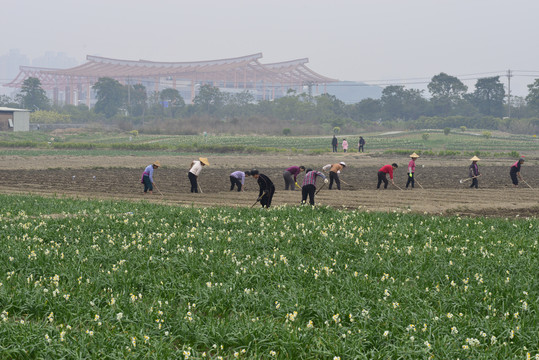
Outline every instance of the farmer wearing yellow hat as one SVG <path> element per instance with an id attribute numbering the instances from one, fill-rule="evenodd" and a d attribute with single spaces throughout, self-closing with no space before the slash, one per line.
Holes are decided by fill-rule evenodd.
<path id="1" fill-rule="evenodd" d="M 199 191 L 199 186 L 197 180 L 203 166 L 210 165 L 208 160 L 209 159 L 200 157 L 199 160 L 196 160 L 192 161 L 188 174 L 188 177 L 190 181 L 191 185 L 191 193 L 198 193 Z"/>
<path id="2" fill-rule="evenodd" d="M 470 187 L 471 188 L 475 187 L 477 190 L 478 186 L 478 180 L 477 178 L 481 175 L 478 169 L 478 167 L 477 163 L 480 159 L 476 156 L 474 156 L 474 157 L 470 159 L 472 163 L 469 167 L 469 176 L 472 180 Z"/>
<path id="3" fill-rule="evenodd" d="M 153 192 L 153 188 L 155 185 L 153 177 L 154 169 L 156 169 L 161 166 L 159 161 L 156 161 L 146 167 L 142 175 L 141 183 L 145 184 L 144 185 L 144 194 L 148 193 L 147 192 L 148 190 L 151 195 Z"/>
<path id="4" fill-rule="evenodd" d="M 415 170 L 415 162 L 416 160 L 419 156 L 415 152 L 409 156 L 411 159 L 408 165 L 408 176 L 406 186 L 406 190 L 408 187 L 410 183 L 413 190 L 415 184 L 415 180 L 414 176 Z"/>

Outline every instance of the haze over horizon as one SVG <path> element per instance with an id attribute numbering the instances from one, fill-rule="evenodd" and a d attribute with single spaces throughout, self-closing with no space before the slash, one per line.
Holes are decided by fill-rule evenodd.
<path id="1" fill-rule="evenodd" d="M 263 53 L 262 64 L 309 57 L 308 67 L 322 75 L 345 81 L 360 81 L 375 85 L 401 84 L 409 88 L 424 89 L 432 77 L 442 72 L 459 77 L 472 92 L 477 78 L 501 75 L 500 81 L 507 86 L 506 70 L 512 69 L 511 95 L 526 96 L 527 86 L 539 77 L 539 46 L 535 40 L 539 27 L 536 17 L 539 12 L 539 2 L 531 0 L 515 0 L 510 3 L 500 0 L 439 0 L 393 0 L 337 1 L 277 0 L 265 3 L 244 0 L 220 1 L 212 0 L 190 1 L 158 0 L 151 3 L 139 0 L 128 0 L 80 2 L 66 0 L 28 1 L 3 0 L 3 29 L 13 29 L 2 41 L 1 57 L 14 48 L 30 58 L 43 57 L 46 52 L 61 52 L 81 63 L 90 55 L 130 60 L 177 61 L 196 61 L 238 57 L 258 53 Z"/>

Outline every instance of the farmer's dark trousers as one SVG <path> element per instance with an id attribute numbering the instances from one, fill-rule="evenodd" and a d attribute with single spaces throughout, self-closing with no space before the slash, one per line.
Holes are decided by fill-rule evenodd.
<path id="1" fill-rule="evenodd" d="M 197 176 L 190 172 L 189 171 L 188 175 L 191 185 L 191 193 L 198 193 L 198 187 L 197 180 Z"/>
<path id="2" fill-rule="evenodd" d="M 144 192 L 145 194 L 148 190 L 153 191 L 153 185 L 151 181 L 150 180 L 149 176 L 145 175 L 144 174 L 142 181 L 143 179 L 144 188 Z"/>
<path id="3" fill-rule="evenodd" d="M 271 204 L 273 196 L 275 192 L 275 188 L 276 187 L 272 186 L 268 189 L 267 190 L 266 188 L 267 192 L 260 200 L 262 207 L 266 207 L 269 208 Z"/>
<path id="4" fill-rule="evenodd" d="M 230 190 L 231 192 L 233 190 L 235 185 L 237 186 L 237 191 L 240 192 L 242 188 L 242 185 L 240 180 L 233 176 L 230 176 L 230 181 L 231 185 Z"/>
<path id="5" fill-rule="evenodd" d="M 294 180 L 290 171 L 285 170 L 283 173 L 283 177 L 285 182 L 285 190 L 289 190 L 289 187 L 292 191 L 296 190 L 294 188 Z"/>
<path id="6" fill-rule="evenodd" d="M 333 152 L 338 152 L 337 147 L 337 145 L 332 145 Z"/>
<path id="7" fill-rule="evenodd" d="M 415 177 L 414 173 L 411 173 L 412 176 L 411 177 L 409 172 L 408 175 L 408 179 L 406 184 L 406 188 L 408 188 L 409 184 L 411 184 L 411 187 L 414 188 L 415 180 L 414 175 Z"/>
<path id="8" fill-rule="evenodd" d="M 338 175 L 336 172 L 330 171 L 329 175 L 330 179 L 328 189 L 332 189 L 333 182 L 335 181 L 336 185 L 338 190 L 341 190 L 340 185 L 340 180 Z"/>
<path id="9" fill-rule="evenodd" d="M 386 173 L 381 171 L 379 171 L 378 174 L 378 178 L 377 189 L 379 189 L 382 182 L 384 182 L 384 189 L 387 189 L 388 183 L 388 181 L 386 177 Z"/>
<path id="10" fill-rule="evenodd" d="M 310 205 L 315 205 L 314 200 L 316 187 L 312 184 L 309 184 L 302 187 L 302 203 L 306 203 L 307 197 L 308 195 L 309 197 L 309 201 Z"/>
<path id="11" fill-rule="evenodd" d="M 477 190 L 478 186 L 478 180 L 477 178 L 473 178 L 470 187 L 471 188 L 475 187 Z"/>

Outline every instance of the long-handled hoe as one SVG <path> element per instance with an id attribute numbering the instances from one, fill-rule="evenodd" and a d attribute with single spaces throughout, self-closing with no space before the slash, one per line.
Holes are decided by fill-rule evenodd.
<path id="1" fill-rule="evenodd" d="M 250 208 L 254 207 L 261 199 L 266 193 L 265 191 L 263 194 L 258 197 L 256 201 L 252 204 Z"/>
<path id="2" fill-rule="evenodd" d="M 158 185 L 154 185 L 157 191 L 159 192 L 162 197 L 164 197 L 163 193 L 161 192 L 157 186 Z"/>
<path id="3" fill-rule="evenodd" d="M 525 180 L 521 179 L 521 181 L 527 185 L 530 189 L 533 189 Z"/>
<path id="4" fill-rule="evenodd" d="M 400 190 L 402 191 L 404 190 L 397 185 L 393 183 L 391 184 L 393 185 Z"/>
<path id="5" fill-rule="evenodd" d="M 459 180 L 459 181 L 461 184 L 467 181 L 472 179 L 477 178 L 482 175 L 478 175 L 478 176 L 471 177 Z"/>
<path id="6" fill-rule="evenodd" d="M 415 183 L 416 183 L 421 187 L 419 188 L 424 189 L 421 184 L 416 180 L 418 179 L 414 179 Z"/>
<path id="7" fill-rule="evenodd" d="M 202 189 L 199 182 L 198 184 L 197 182 L 198 188 L 200 193 L 203 193 Z"/>
<path id="8" fill-rule="evenodd" d="M 326 184 L 325 181 L 320 188 L 316 191 L 315 195 L 317 195 L 322 189 Z"/>

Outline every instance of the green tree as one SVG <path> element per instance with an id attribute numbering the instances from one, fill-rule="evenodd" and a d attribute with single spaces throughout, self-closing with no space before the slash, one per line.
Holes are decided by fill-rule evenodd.
<path id="1" fill-rule="evenodd" d="M 414 89 L 406 89 L 401 85 L 393 85 L 385 87 L 382 93 L 381 101 L 385 118 L 389 120 L 401 119 L 405 120 L 416 119 L 420 116 L 428 114 L 428 101 L 422 97 L 422 90 Z"/>
<path id="2" fill-rule="evenodd" d="M 380 99 L 365 98 L 367 99 L 362 99 L 359 103 L 355 104 L 353 112 L 354 116 L 351 116 L 355 119 L 359 121 L 361 120 L 376 121 L 381 118 L 382 114 L 382 104 Z"/>
<path id="3" fill-rule="evenodd" d="M 535 115 L 539 115 L 539 79 L 535 79 L 534 83 L 527 86 L 529 91 L 528 94 L 525 99 L 530 109 Z"/>
<path id="4" fill-rule="evenodd" d="M 126 99 L 126 88 L 116 80 L 106 77 L 102 77 L 91 87 L 96 91 L 97 97 L 97 101 L 94 108 L 95 113 L 99 113 L 104 114 L 106 118 L 110 118 L 117 114 L 121 107 L 125 105 Z"/>
<path id="5" fill-rule="evenodd" d="M 131 87 L 129 89 L 129 114 L 133 116 L 141 116 L 145 114 L 147 107 L 147 94 L 146 87 L 141 84 L 136 84 L 132 86 L 126 85 Z"/>
<path id="6" fill-rule="evenodd" d="M 428 89 L 431 94 L 431 102 L 433 106 L 433 109 L 436 115 L 445 116 L 452 114 L 457 106 L 463 99 L 463 97 L 467 90 L 467 87 L 456 77 L 448 75 L 442 72 L 432 78 L 430 83 L 428 85 Z"/>
<path id="7" fill-rule="evenodd" d="M 161 91 L 159 95 L 160 99 L 163 102 L 163 106 L 170 117 L 175 117 L 185 106 L 185 102 L 183 98 L 177 89 L 168 88 Z"/>
<path id="8" fill-rule="evenodd" d="M 42 89 L 40 80 L 38 78 L 30 77 L 23 81 L 23 84 L 20 93 L 16 97 L 17 102 L 24 108 L 34 111 L 39 110 L 46 110 L 50 109 L 50 104 L 49 100 L 46 95 L 46 92 Z"/>
<path id="9" fill-rule="evenodd" d="M 471 97 L 473 103 L 478 109 L 481 114 L 502 117 L 504 109 L 503 103 L 505 95 L 504 85 L 499 80 L 499 76 L 495 76 L 497 77 L 482 78 L 478 80 L 475 86 L 475 90 Z"/>
<path id="10" fill-rule="evenodd" d="M 195 97 L 193 101 L 194 105 L 196 106 L 197 110 L 211 114 L 212 114 L 219 110 L 223 107 L 224 103 L 224 97 L 219 88 L 206 84 L 201 86 L 198 93 Z"/>

